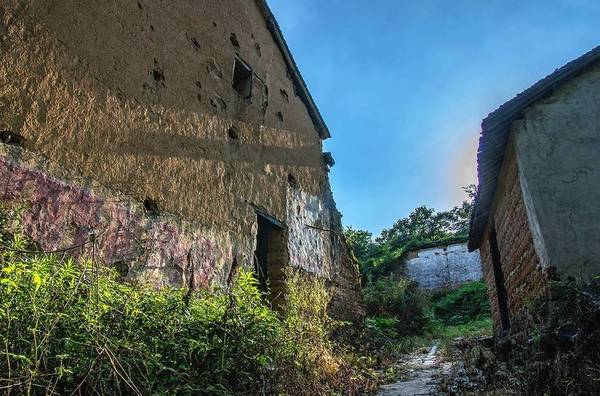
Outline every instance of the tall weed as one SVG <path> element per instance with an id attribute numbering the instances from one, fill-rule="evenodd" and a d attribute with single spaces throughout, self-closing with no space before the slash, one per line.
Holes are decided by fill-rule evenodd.
<path id="1" fill-rule="evenodd" d="M 346 362 L 339 346 L 331 340 L 330 333 L 336 324 L 325 314 L 329 298 L 324 282 L 292 270 L 287 273 L 289 290 L 285 312 L 280 315 L 269 309 L 252 273 L 242 269 L 230 291 L 220 290 L 213 293 L 175 289 L 155 289 L 145 285 L 124 284 L 118 281 L 118 274 L 93 262 L 52 255 L 29 253 L 24 239 L 17 236 L 9 243 L 4 242 L 0 254 L 0 390 L 10 394 L 194 394 L 227 395 L 360 393 L 373 384 L 369 376 Z"/>

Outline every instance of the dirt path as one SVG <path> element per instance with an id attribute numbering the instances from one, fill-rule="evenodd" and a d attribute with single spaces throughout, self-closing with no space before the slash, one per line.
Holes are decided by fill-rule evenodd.
<path id="1" fill-rule="evenodd" d="M 437 349 L 437 344 L 434 344 L 431 348 L 428 353 L 417 353 L 410 355 L 406 361 L 401 362 L 402 368 L 406 370 L 402 379 L 394 383 L 383 386 L 377 394 L 377 396 L 395 396 L 434 395 L 438 394 L 436 390 L 437 378 L 448 370 L 448 365 L 440 362 Z"/>

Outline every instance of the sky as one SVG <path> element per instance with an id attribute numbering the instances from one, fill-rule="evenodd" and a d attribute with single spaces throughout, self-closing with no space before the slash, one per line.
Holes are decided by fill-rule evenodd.
<path id="1" fill-rule="evenodd" d="M 476 156 L 481 120 L 500 105 L 559 67 L 600 44 L 600 0 L 268 0 L 309 89 L 332 135 L 325 143 L 324 151 L 332 151 L 336 164 L 330 172 L 332 189 L 345 226 L 368 230 L 375 235 L 422 204 L 446 211 L 466 198 L 462 187 L 476 182 Z"/>

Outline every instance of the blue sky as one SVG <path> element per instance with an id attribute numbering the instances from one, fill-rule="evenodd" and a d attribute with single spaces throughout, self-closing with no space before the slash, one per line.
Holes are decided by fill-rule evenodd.
<path id="1" fill-rule="evenodd" d="M 497 107 L 565 63 L 600 44 L 600 1 L 584 0 L 519 0 L 269 0 L 305 80 L 333 136 L 325 145 L 325 149 L 332 152 L 337 163 L 331 172 L 332 189 L 345 224 L 377 233 L 422 204 L 445 210 L 459 203 L 465 197 L 460 187 L 476 181 L 476 149 L 481 120 Z"/>

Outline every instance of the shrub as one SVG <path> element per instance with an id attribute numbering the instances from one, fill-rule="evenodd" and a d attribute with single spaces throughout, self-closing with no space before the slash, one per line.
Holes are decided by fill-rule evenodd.
<path id="1" fill-rule="evenodd" d="M 476 391 L 492 394 L 571 395 L 600 395 L 600 348 L 597 337 L 600 333 L 600 278 L 596 277 L 591 283 L 580 283 L 570 280 L 550 283 L 548 294 L 529 304 L 527 316 L 530 320 L 529 326 L 525 329 L 501 338 L 493 350 L 485 348 L 479 343 L 472 340 L 457 348 L 455 352 L 464 365 L 465 370 L 459 370 L 446 377 L 443 382 L 444 390 L 452 389 L 454 393 L 463 394 Z M 470 377 L 465 381 L 465 372 Z"/>
<path id="2" fill-rule="evenodd" d="M 483 281 L 476 281 L 467 283 L 456 289 L 444 294 L 436 296 L 432 300 L 432 308 L 436 317 L 443 321 L 447 325 L 459 325 L 468 323 L 472 321 L 477 321 L 489 317 L 491 313 L 487 291 L 487 287 Z"/>
<path id="3" fill-rule="evenodd" d="M 426 296 L 419 288 L 416 282 L 404 277 L 396 278 L 389 276 L 367 284 L 363 289 L 364 301 L 368 315 L 395 319 L 395 328 L 399 336 L 415 334 L 421 333 L 427 326 L 429 322 L 429 317 L 427 309 L 428 303 Z"/>
<path id="4" fill-rule="evenodd" d="M 323 282 L 294 271 L 288 273 L 287 311 L 280 316 L 268 308 L 251 272 L 241 271 L 230 291 L 195 292 L 179 289 L 156 290 L 144 285 L 129 285 L 118 282 L 116 273 L 92 262 L 43 254 L 24 253 L 25 241 L 17 236 L 11 246 L 3 246 L 0 257 L 0 389 L 14 393 L 103 394 L 299 394 L 358 393 L 374 383 L 367 375 L 344 362 L 329 335 L 335 325 L 326 314 L 328 295 Z"/>

